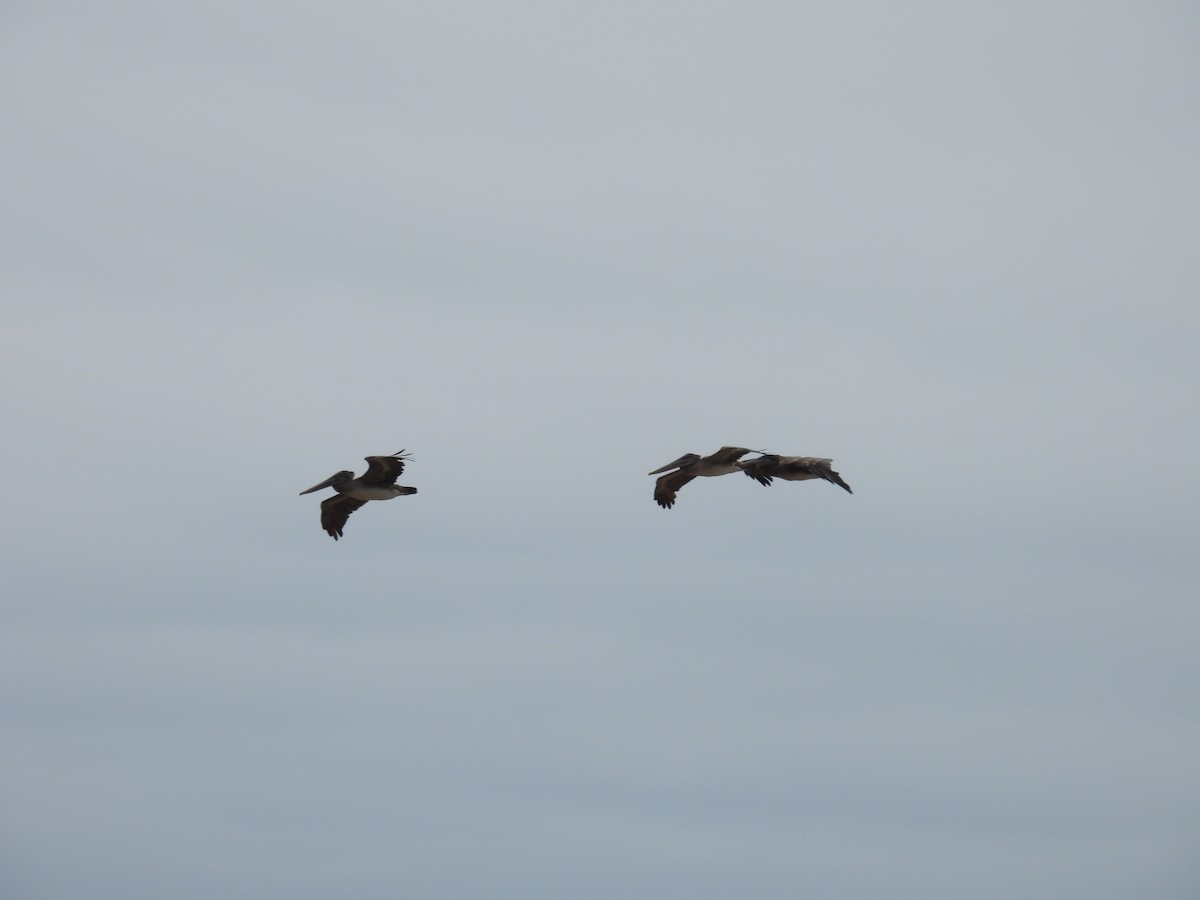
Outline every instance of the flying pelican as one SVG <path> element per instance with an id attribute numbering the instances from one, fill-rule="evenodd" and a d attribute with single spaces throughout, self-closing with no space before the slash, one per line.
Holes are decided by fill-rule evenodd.
<path id="1" fill-rule="evenodd" d="M 403 472 L 405 461 L 411 458 L 402 450 L 389 456 L 367 456 L 368 470 L 356 479 L 353 472 L 348 470 L 340 471 L 324 481 L 299 493 L 303 495 L 331 486 L 337 493 L 321 503 L 321 526 L 335 540 L 339 539 L 350 514 L 371 500 L 384 500 L 399 496 L 417 493 L 417 488 L 396 485 L 395 481 Z"/>
<path id="2" fill-rule="evenodd" d="M 737 471 L 739 467 L 738 461 L 741 456 L 754 451 L 739 447 L 724 446 L 710 456 L 702 457 L 694 453 L 687 453 L 670 463 L 648 473 L 652 475 L 669 472 L 657 479 L 654 491 L 654 498 L 660 507 L 667 509 L 674 505 L 677 493 L 683 486 L 696 477 L 708 477 L 724 475 Z"/>
<path id="3" fill-rule="evenodd" d="M 781 456 L 777 454 L 765 454 L 755 459 L 737 463 L 745 474 L 765 486 L 769 486 L 774 478 L 792 481 L 800 481 L 820 478 L 828 481 L 852 493 L 851 488 L 831 466 L 832 460 L 824 458 L 789 456 Z"/>

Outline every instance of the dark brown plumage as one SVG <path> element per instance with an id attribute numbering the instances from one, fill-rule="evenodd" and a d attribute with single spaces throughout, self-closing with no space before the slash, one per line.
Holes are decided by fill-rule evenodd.
<path id="1" fill-rule="evenodd" d="M 350 496 L 341 494 L 336 494 L 321 503 L 321 527 L 332 537 L 337 540 L 342 536 L 345 525 L 351 513 L 365 505 L 368 501 L 356 499 Z"/>
<path id="2" fill-rule="evenodd" d="M 694 474 L 682 469 L 663 475 L 657 479 L 654 489 L 654 499 L 661 508 L 668 509 L 674 506 L 679 489 L 695 478 Z"/>

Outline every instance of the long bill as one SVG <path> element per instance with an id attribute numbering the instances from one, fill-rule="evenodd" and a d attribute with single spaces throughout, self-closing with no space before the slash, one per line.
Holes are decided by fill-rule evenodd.
<path id="1" fill-rule="evenodd" d="M 302 495 L 316 491 L 332 485 L 337 480 L 338 476 L 334 475 L 318 484 L 300 492 L 300 495 Z"/>
<path id="2" fill-rule="evenodd" d="M 685 454 L 671 463 L 667 464 L 648 473 L 650 475 L 659 474 L 675 468 L 680 467 L 694 458 L 692 454 Z"/>

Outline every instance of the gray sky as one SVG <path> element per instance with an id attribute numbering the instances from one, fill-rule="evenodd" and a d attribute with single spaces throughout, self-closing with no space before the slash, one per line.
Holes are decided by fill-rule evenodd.
<path id="1" fill-rule="evenodd" d="M 1200 14 L 1188 3 L 407 3 L 8 3 L 0 21 L 4 463 L 8 509 L 0 639 L 0 886 L 13 898 L 521 898 L 1194 898 L 1200 890 L 1200 669 L 1196 547 L 1200 182 Z M 833 457 L 854 496 L 823 483 L 757 485 L 740 475 L 694 482 L 663 512 L 645 473 L 684 452 L 725 444 Z M 416 457 L 402 479 L 420 494 L 356 512 L 338 544 L 318 529 L 318 497 L 296 494 L 334 471 L 404 447 Z"/>

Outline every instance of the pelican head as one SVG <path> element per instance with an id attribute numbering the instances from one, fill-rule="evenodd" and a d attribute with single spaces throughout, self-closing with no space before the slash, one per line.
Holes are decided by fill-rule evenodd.
<path id="1" fill-rule="evenodd" d="M 331 487 L 354 479 L 354 473 L 347 470 L 342 470 L 329 477 L 329 478 L 299 493 L 302 495 L 313 492 L 327 487 Z"/>
<path id="2" fill-rule="evenodd" d="M 674 461 L 648 473 L 650 475 L 659 474 L 675 468 L 678 468 L 698 462 L 701 458 L 697 453 L 687 453 Z"/>

